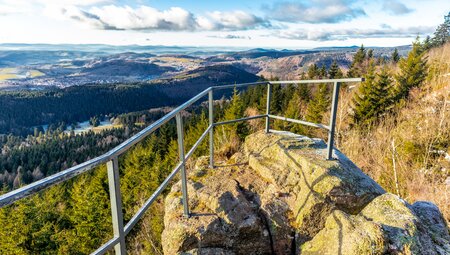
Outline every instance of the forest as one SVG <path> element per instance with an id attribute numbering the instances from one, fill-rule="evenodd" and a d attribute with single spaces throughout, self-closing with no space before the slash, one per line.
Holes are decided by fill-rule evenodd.
<path id="1" fill-rule="evenodd" d="M 229 65 L 216 65 L 189 71 L 184 75 L 169 79 L 161 79 L 148 83 L 93 85 L 87 85 L 39 90 L 0 91 L 0 104 L 3 108 L 0 112 L 0 134 L 12 134 L 22 136 L 26 136 L 33 133 L 33 126 L 61 123 L 71 124 L 88 120 L 91 116 L 110 114 L 118 114 L 138 111 L 165 106 L 173 106 L 181 103 L 210 86 L 237 83 L 253 82 L 257 80 L 256 76 L 245 71 Z"/>
<path id="2" fill-rule="evenodd" d="M 443 36 L 439 27 L 433 37 L 415 41 L 409 54 L 403 59 L 394 50 L 390 59 L 376 59 L 370 49 L 361 46 L 353 58 L 353 62 L 347 71 L 341 69 L 334 63 L 329 69 L 312 65 L 302 77 L 311 79 L 349 77 L 365 77 L 365 82 L 355 88 L 343 83 L 338 111 L 336 146 L 385 189 L 409 201 L 428 200 L 438 205 L 446 218 L 450 221 L 450 211 L 445 182 L 450 164 L 444 157 L 450 153 L 450 120 L 448 116 L 450 59 L 450 24 L 444 24 L 447 28 Z M 0 254 L 89 254 L 112 236 L 108 187 L 105 167 L 101 166 L 72 180 L 56 186 L 0 210 Z M 175 126 L 173 121 L 162 127 L 158 132 L 136 146 L 119 158 L 125 222 L 129 219 L 171 171 L 177 161 L 177 151 Z M 296 119 L 304 119 L 311 122 L 329 123 L 331 88 L 326 83 L 317 86 L 290 84 L 285 86 L 273 86 L 271 102 L 273 113 Z M 231 98 L 215 98 L 214 106 L 216 121 L 232 119 L 264 113 L 266 102 L 266 86 L 253 86 L 244 91 L 234 90 Z M 163 229 L 163 195 L 150 209 L 139 224 L 127 238 L 127 247 L 130 253 L 161 254 L 161 233 Z M 214 140 L 217 161 L 226 162 L 239 148 L 246 135 L 264 128 L 262 119 L 223 126 L 216 129 Z M 208 125 L 205 108 L 198 106 L 187 110 L 185 116 L 185 134 L 186 151 L 190 148 Z M 40 158 L 39 149 L 32 153 L 23 148 L 12 160 L 7 159 L 11 154 L 2 152 L 12 171 L 21 173 L 26 166 L 32 177 L 35 170 L 28 158 Z M 287 130 L 300 134 L 326 139 L 326 133 L 320 130 L 273 119 L 271 125 L 272 129 Z M 69 146 L 74 149 L 85 144 L 76 137 L 65 137 L 59 146 Z M 207 155 L 207 138 L 196 151 L 193 159 L 187 163 L 190 167 L 199 156 Z M 14 180 L 3 186 L 3 192 L 23 184 Z M 61 160 L 58 164 L 69 166 L 82 159 Z M 130 122 L 140 122 L 139 114 L 123 117 Z M 3 138 L 1 145 L 15 144 L 14 138 Z M 109 145 L 113 146 L 114 142 L 106 142 L 95 145 L 106 150 Z M 124 129 L 110 131 L 119 140 Z M 44 176 L 42 168 L 38 171 Z"/>

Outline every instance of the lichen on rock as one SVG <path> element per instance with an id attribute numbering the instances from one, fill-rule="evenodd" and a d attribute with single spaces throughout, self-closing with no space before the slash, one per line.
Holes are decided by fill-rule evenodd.
<path id="1" fill-rule="evenodd" d="M 180 182 L 175 184 L 165 201 L 165 227 L 162 238 L 164 254 L 237 254 L 409 254 L 450 254 L 448 228 L 437 207 L 427 202 L 418 202 L 411 206 L 399 198 L 386 192 L 375 182 L 354 165 L 348 158 L 337 150 L 334 150 L 334 160 L 325 160 L 326 145 L 322 140 L 309 138 L 285 132 L 273 132 L 268 134 L 260 132 L 247 136 L 242 149 L 224 166 L 209 169 L 206 158 L 199 159 L 194 168 L 189 170 L 188 187 L 190 209 L 192 214 L 190 218 L 183 218 Z"/>

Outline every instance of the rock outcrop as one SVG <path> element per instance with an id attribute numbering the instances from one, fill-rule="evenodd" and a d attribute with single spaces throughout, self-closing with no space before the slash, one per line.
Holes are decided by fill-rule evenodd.
<path id="1" fill-rule="evenodd" d="M 175 184 L 165 201 L 165 228 L 162 236 L 164 254 L 221 254 L 225 255 L 246 254 L 450 254 L 450 244 L 449 231 L 445 221 L 436 206 L 428 202 L 417 202 L 411 205 L 394 195 L 387 193 L 375 182 L 361 171 L 344 155 L 337 150 L 333 151 L 335 160 L 325 160 L 326 145 L 321 139 L 313 139 L 284 132 L 275 132 L 268 134 L 260 132 L 247 137 L 242 150 L 222 166 L 218 166 L 214 169 L 208 169 L 206 157 L 199 159 L 194 169 L 190 170 L 188 183 L 189 205 L 192 213 L 189 219 L 182 217 L 182 204 L 180 183 Z"/>

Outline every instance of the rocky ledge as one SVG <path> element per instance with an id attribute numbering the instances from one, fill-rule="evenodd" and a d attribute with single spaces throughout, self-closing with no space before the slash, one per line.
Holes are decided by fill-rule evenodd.
<path id="1" fill-rule="evenodd" d="M 227 255 L 242 254 L 399 254 L 450 254 L 450 240 L 448 227 L 438 208 L 430 202 L 417 202 L 411 205 L 395 195 L 386 192 L 374 181 L 366 175 L 338 150 L 333 151 L 335 160 L 325 160 L 326 145 L 321 139 L 314 139 L 285 132 L 273 132 L 269 134 L 260 132 L 247 137 L 242 150 L 222 165 L 210 170 L 207 165 L 207 158 L 198 159 L 195 168 L 190 170 L 188 183 L 189 203 L 192 214 L 188 219 L 182 216 L 182 207 L 180 183 L 175 184 L 165 201 L 165 227 L 162 238 L 164 254 L 219 254 Z"/>

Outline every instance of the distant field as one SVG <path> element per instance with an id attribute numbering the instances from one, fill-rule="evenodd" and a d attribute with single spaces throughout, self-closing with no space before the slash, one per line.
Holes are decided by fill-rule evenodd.
<path id="1" fill-rule="evenodd" d="M 7 74 L 0 73 L 0 81 L 2 81 L 10 79 L 14 79 L 18 77 L 17 74 L 5 73 Z"/>
<path id="2" fill-rule="evenodd" d="M 44 76 L 45 74 L 37 70 L 26 70 L 15 68 L 0 68 L 0 81 L 2 81 L 12 79 L 31 78 L 39 77 L 40 76 Z"/>
<path id="3" fill-rule="evenodd" d="M 30 76 L 30 77 L 34 78 L 35 77 L 44 76 L 45 74 L 37 70 L 29 70 Z"/>
<path id="4" fill-rule="evenodd" d="M 123 126 L 122 124 L 118 124 L 114 125 L 113 124 L 109 125 L 105 125 L 103 126 L 93 127 L 92 130 L 93 132 L 98 133 L 103 132 L 101 131 L 106 130 L 116 128 L 122 128 Z"/>

